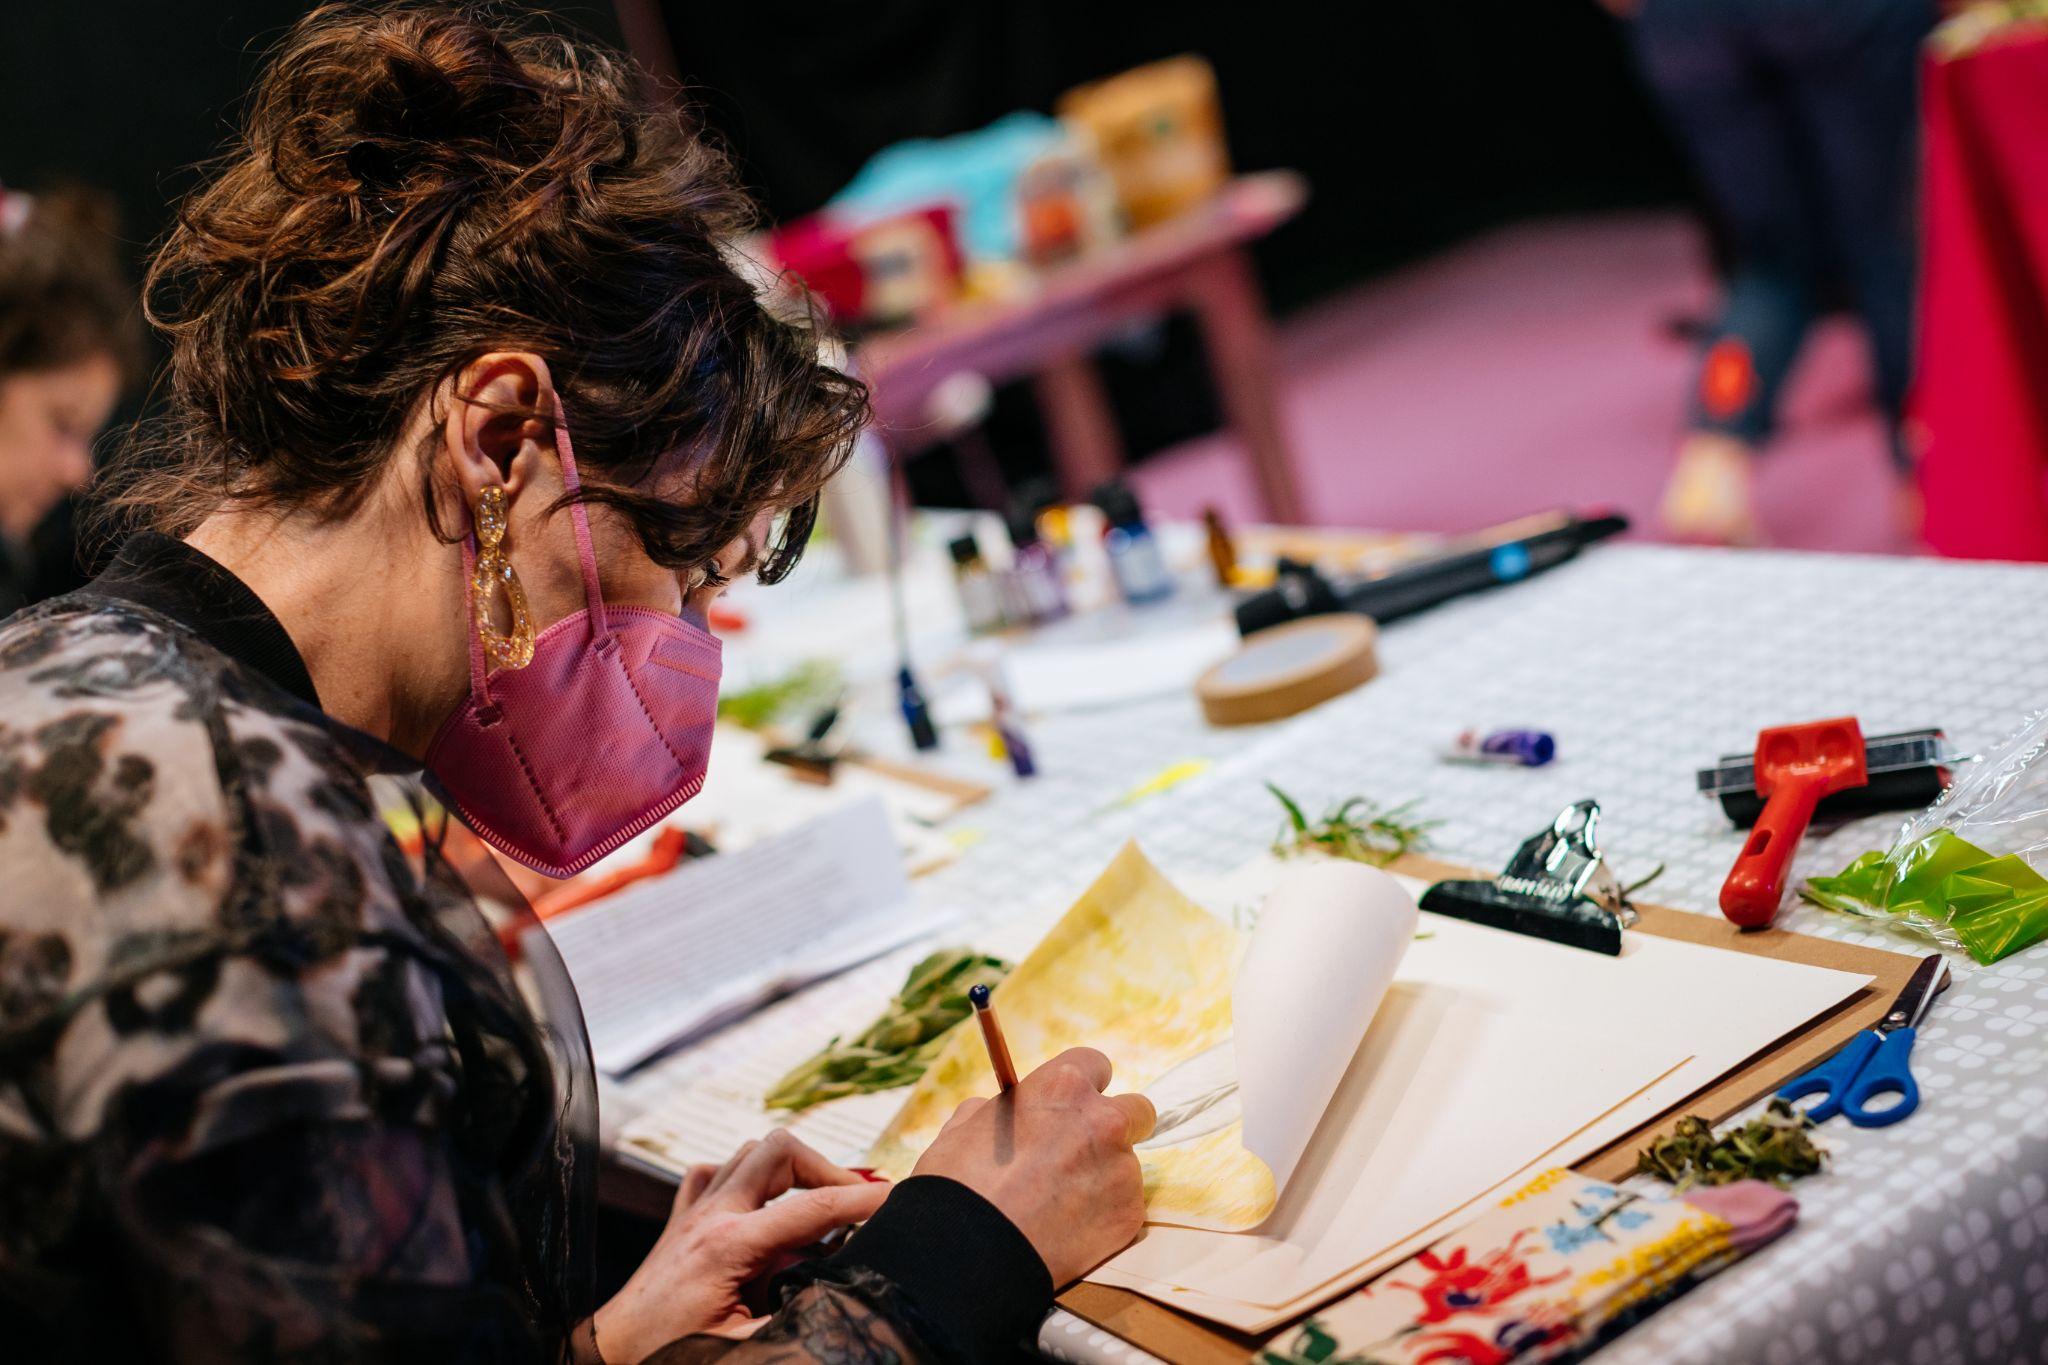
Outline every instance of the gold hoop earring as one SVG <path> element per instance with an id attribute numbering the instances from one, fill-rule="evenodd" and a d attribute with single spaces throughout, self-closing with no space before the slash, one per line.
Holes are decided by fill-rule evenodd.
<path id="1" fill-rule="evenodd" d="M 535 636 L 523 587 L 501 548 L 508 522 L 505 489 L 500 485 L 484 488 L 475 507 L 475 527 L 480 550 L 472 575 L 472 612 L 485 654 L 498 666 L 515 670 L 527 666 L 533 658 Z M 503 590 L 510 620 L 510 631 L 500 631 L 492 616 L 493 589 Z"/>

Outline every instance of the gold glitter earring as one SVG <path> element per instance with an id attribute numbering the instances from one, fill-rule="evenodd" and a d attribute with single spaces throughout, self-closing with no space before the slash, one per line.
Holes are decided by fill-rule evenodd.
<path id="1" fill-rule="evenodd" d="M 523 587 L 501 548 L 508 522 L 505 489 L 500 485 L 484 488 L 475 507 L 475 527 L 480 550 L 472 575 L 474 621 L 486 654 L 498 666 L 511 669 L 524 668 L 533 658 L 535 636 Z M 510 631 L 501 631 L 492 617 L 493 588 L 503 590 L 510 622 Z"/>

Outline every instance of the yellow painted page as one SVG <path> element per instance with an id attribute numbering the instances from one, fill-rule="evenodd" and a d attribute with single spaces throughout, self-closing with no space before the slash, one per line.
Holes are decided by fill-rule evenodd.
<path id="1" fill-rule="evenodd" d="M 1073 1046 L 1093 1046 L 1107 1055 L 1115 1066 L 1114 1090 L 1145 1090 L 1182 1063 L 1204 1059 L 1225 1069 L 1221 1090 L 1233 1085 L 1232 996 L 1245 938 L 1182 894 L 1131 842 L 993 994 L 1014 1061 L 1022 1074 Z M 1219 1128 L 1196 1121 L 1181 1126 L 1192 1135 L 1184 1141 L 1141 1149 L 1148 1217 L 1153 1222 L 1232 1230 L 1254 1227 L 1270 1214 L 1277 1200 L 1273 1172 L 1241 1144 L 1241 1123 L 1234 1118 Z M 962 1099 L 995 1094 L 994 1077 L 978 1029 L 958 1028 L 877 1142 L 870 1164 L 893 1179 L 904 1177 Z"/>

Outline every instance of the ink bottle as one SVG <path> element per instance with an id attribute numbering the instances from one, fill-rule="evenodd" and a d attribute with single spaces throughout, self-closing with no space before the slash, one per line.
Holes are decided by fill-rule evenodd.
<path id="1" fill-rule="evenodd" d="M 1164 599 L 1174 591 L 1174 579 L 1167 568 L 1157 540 L 1143 518 L 1139 502 L 1130 488 L 1121 482 L 1108 482 L 1097 489 L 1092 499 L 1106 520 L 1103 542 L 1117 587 L 1125 601 L 1134 605 Z"/>

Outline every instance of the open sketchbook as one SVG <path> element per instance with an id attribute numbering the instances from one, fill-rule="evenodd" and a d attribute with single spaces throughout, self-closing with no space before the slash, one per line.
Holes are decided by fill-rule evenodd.
<path id="1" fill-rule="evenodd" d="M 1096 1047 L 1115 1063 L 1117 1088 L 1146 1092 L 1159 1111 L 1159 1125 L 1139 1149 L 1150 1220 L 1228 1231 L 1255 1227 L 1272 1212 L 1417 929 L 1414 900 L 1386 874 L 1352 863 L 1318 861 L 1291 868 L 1248 938 L 1189 900 L 1131 843 L 994 993 L 1012 1054 L 1026 1069 L 1076 1045 Z M 995 1088 L 987 1053 L 974 1030 L 953 1034 L 874 1148 L 872 1163 L 881 1173 L 902 1178 L 961 1101 Z"/>
<path id="2" fill-rule="evenodd" d="M 1229 902 L 1262 904 L 1248 936 L 1196 906 L 1129 846 L 996 993 L 1020 1070 L 1077 1041 L 1104 1049 L 1118 1068 L 1118 1088 L 1144 1087 L 1171 1122 L 1145 1152 L 1149 1225 L 1140 1241 L 1090 1276 L 1247 1331 L 1260 1330 L 1371 1275 L 1532 1165 L 1568 1163 L 1696 1092 L 1750 1055 L 1856 992 L 1867 977 L 1633 934 L 1618 960 L 1414 911 L 1415 883 L 1345 864 L 1324 874 L 1264 863 L 1239 878 Z M 827 1152 L 850 1160 L 860 1130 L 875 1132 L 874 1164 L 902 1173 L 958 1098 L 993 1090 L 976 1036 L 964 1029 L 905 1100 L 872 1095 L 807 1114 L 797 1131 L 850 1121 Z M 689 1150 L 713 1110 L 751 1134 L 771 1120 L 754 1096 L 711 1097 L 699 1072 L 626 1133 L 626 1147 L 662 1167 L 722 1158 L 727 1149 Z M 792 1027 L 776 1010 L 718 1042 L 729 1058 Z M 860 1028 L 901 980 L 900 965 L 857 1010 L 848 1002 L 849 1025 Z M 817 1014 L 802 1049 L 775 1058 L 784 1067 L 825 1041 Z"/>

